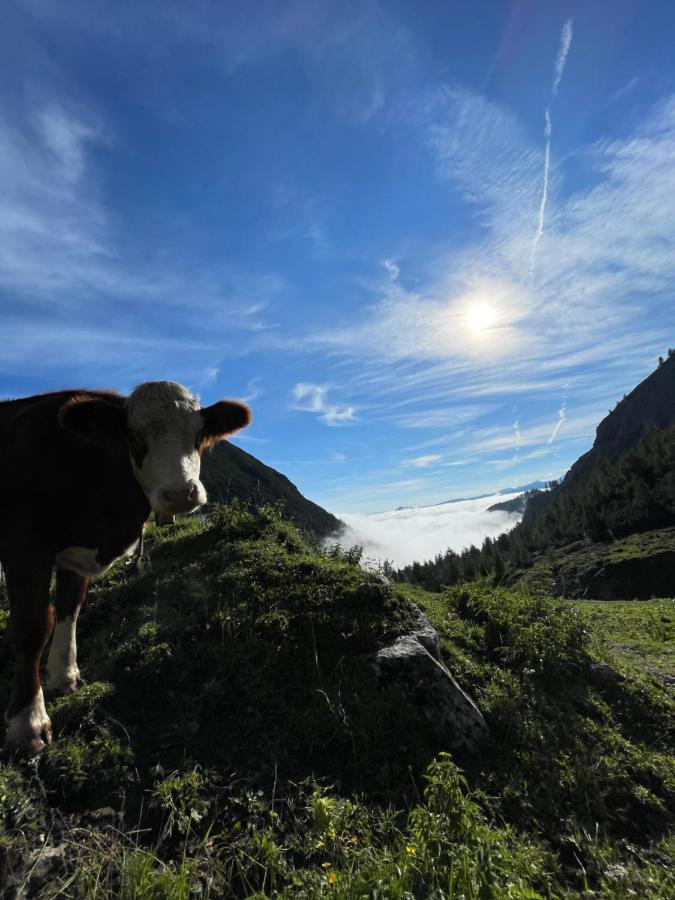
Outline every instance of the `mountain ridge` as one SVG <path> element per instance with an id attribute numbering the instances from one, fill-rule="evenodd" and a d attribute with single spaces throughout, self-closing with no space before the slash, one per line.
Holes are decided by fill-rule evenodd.
<path id="1" fill-rule="evenodd" d="M 257 505 L 269 505 L 283 500 L 285 513 L 301 530 L 318 538 L 323 538 L 340 530 L 343 524 L 340 519 L 305 497 L 293 483 L 284 475 L 229 441 L 223 441 L 203 455 L 201 477 L 211 502 L 227 503 L 234 499 Z"/>

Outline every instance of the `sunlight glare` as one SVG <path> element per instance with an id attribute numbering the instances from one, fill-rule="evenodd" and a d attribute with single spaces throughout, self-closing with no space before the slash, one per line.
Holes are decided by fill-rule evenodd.
<path id="1" fill-rule="evenodd" d="M 480 333 L 486 330 L 495 322 L 496 316 L 494 308 L 487 303 L 481 302 L 472 306 L 467 313 L 468 324 L 473 331 Z"/>

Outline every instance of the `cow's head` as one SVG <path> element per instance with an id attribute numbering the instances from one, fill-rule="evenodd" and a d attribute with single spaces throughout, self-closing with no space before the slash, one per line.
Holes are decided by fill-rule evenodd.
<path id="1" fill-rule="evenodd" d="M 185 387 L 168 380 L 142 383 L 129 396 L 123 406 L 113 404 L 104 399 L 77 399 L 71 402 L 62 413 L 62 423 L 90 439 L 122 437 L 127 440 L 133 472 L 155 512 L 166 515 L 193 511 L 206 502 L 206 493 L 199 477 L 202 450 L 250 424 L 251 414 L 247 406 L 236 401 L 222 400 L 204 409 Z"/>

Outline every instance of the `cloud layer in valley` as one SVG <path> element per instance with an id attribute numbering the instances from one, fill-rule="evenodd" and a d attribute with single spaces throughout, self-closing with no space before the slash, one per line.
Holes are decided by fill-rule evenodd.
<path id="1" fill-rule="evenodd" d="M 348 527 L 340 539 L 343 546 L 361 545 L 364 549 L 364 562 L 377 563 L 388 559 L 397 567 L 433 558 L 449 549 L 458 552 L 473 544 L 479 547 L 486 537 L 494 537 L 514 527 L 521 518 L 520 514 L 488 510 L 489 506 L 518 495 L 508 494 L 459 501 L 426 507 L 408 508 L 369 515 L 345 514 L 339 516 Z"/>

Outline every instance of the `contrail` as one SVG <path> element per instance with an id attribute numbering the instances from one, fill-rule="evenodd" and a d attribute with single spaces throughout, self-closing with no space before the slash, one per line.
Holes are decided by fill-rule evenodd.
<path id="1" fill-rule="evenodd" d="M 571 17 L 564 25 L 562 30 L 560 44 L 554 67 L 554 80 L 552 92 L 552 97 L 555 98 L 561 81 L 572 40 L 573 34 L 573 21 Z"/>
<path id="2" fill-rule="evenodd" d="M 566 420 L 567 399 L 564 397 L 561 407 L 558 413 L 558 419 L 548 440 L 546 445 L 551 445 L 557 436 L 563 424 Z"/>
<path id="3" fill-rule="evenodd" d="M 534 275 L 535 261 L 536 251 L 544 230 L 546 205 L 548 194 L 549 169 L 550 165 L 550 149 L 552 128 L 549 110 L 545 109 L 545 127 L 544 131 L 545 143 L 544 162 L 543 185 L 537 227 L 532 243 L 530 265 L 530 273 L 533 278 Z"/>
<path id="4" fill-rule="evenodd" d="M 545 123 L 544 134 L 545 140 L 543 186 L 536 231 L 532 241 L 530 265 L 530 277 L 534 278 L 536 252 L 544 230 L 546 206 L 548 195 L 552 123 L 549 108 L 545 108 Z M 571 45 L 573 34 L 573 21 L 571 17 L 565 23 L 562 30 L 559 47 L 554 66 L 554 78 L 551 97 L 551 104 L 557 95 Z"/>

